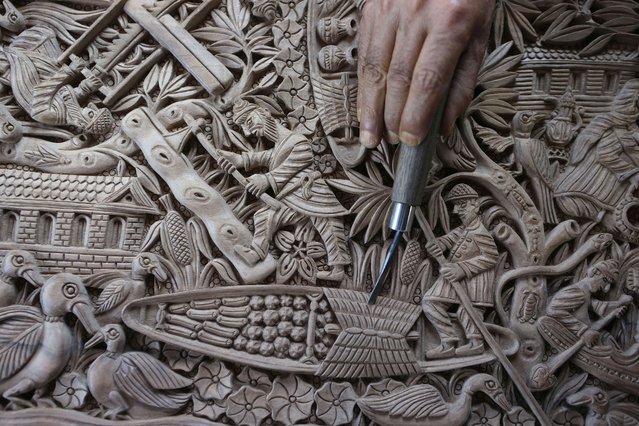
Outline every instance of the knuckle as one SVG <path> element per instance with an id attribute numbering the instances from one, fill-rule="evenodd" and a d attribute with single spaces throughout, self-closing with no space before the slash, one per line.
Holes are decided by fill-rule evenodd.
<path id="1" fill-rule="evenodd" d="M 412 77 L 412 72 L 407 71 L 408 67 L 397 65 L 391 64 L 388 71 L 387 78 L 387 85 L 402 88 L 409 88 L 411 83 Z"/>
<path id="2" fill-rule="evenodd" d="M 379 85 L 385 82 L 386 78 L 386 73 L 382 67 L 378 63 L 365 59 L 361 61 L 360 70 L 360 74 L 362 79 L 367 83 L 372 84 Z"/>
<path id="3" fill-rule="evenodd" d="M 420 68 L 413 73 L 412 86 L 421 92 L 435 92 L 444 85 L 444 80 L 440 71 L 430 68 Z"/>

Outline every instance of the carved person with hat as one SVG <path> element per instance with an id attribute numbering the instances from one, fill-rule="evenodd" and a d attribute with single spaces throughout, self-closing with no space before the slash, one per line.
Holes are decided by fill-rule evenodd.
<path id="1" fill-rule="evenodd" d="M 479 213 L 478 193 L 469 185 L 461 183 L 454 186 L 444 200 L 453 204 L 453 213 L 458 215 L 463 224 L 447 234 L 437 239 L 437 243 L 429 242 L 426 247 L 431 254 L 443 256 L 442 248 L 449 251 L 447 264 L 441 267 L 439 279 L 426 291 L 422 301 L 422 307 L 427 318 L 439 334 L 441 345 L 427 352 L 426 356 L 431 359 L 446 358 L 454 356 L 468 356 L 481 354 L 484 350 L 484 342 L 481 334 L 465 309 L 460 303 L 456 293 L 449 281 L 459 281 L 465 288 L 475 308 L 481 317 L 486 309 L 494 306 L 494 270 L 498 256 L 497 247 L 491 234 L 482 223 Z M 456 313 L 457 319 L 464 335 L 459 334 L 459 328 L 453 324 L 453 308 Z"/>
<path id="2" fill-rule="evenodd" d="M 561 289 L 550 299 L 546 310 L 546 314 L 562 323 L 569 331 L 582 338 L 589 347 L 599 342 L 600 332 L 592 329 L 590 315 L 591 310 L 600 317 L 603 317 L 617 308 L 617 315 L 623 314 L 627 305 L 633 301 L 632 296 L 624 294 L 616 301 L 606 301 L 593 298 L 593 294 L 602 292 L 607 293 L 610 289 L 611 285 L 619 279 L 619 263 L 613 259 L 598 261 L 588 269 L 586 277 L 573 284 Z"/>
<path id="3" fill-rule="evenodd" d="M 255 233 L 251 247 L 237 246 L 236 251 L 247 263 L 252 264 L 264 259 L 268 253 L 268 248 L 274 234 L 281 227 L 297 223 L 305 218 L 309 218 L 326 246 L 328 263 L 332 270 L 319 272 L 317 278 L 330 280 L 341 281 L 344 275 L 344 265 L 351 264 L 350 251 L 347 245 L 343 221 L 341 217 L 347 213 L 319 173 L 313 169 L 313 153 L 309 142 L 305 136 L 291 131 L 277 122 L 267 110 L 244 100 L 239 100 L 233 107 L 233 119 L 242 129 L 245 135 L 253 135 L 267 140 L 273 143 L 273 148 L 257 151 L 247 151 L 240 154 L 222 150 L 218 151 L 220 155 L 219 165 L 230 174 L 235 168 L 247 171 L 269 169 L 264 173 L 258 172 L 248 176 L 246 189 L 257 198 L 269 190 L 276 199 L 283 203 L 286 208 L 277 209 L 271 206 L 264 206 L 254 214 Z"/>

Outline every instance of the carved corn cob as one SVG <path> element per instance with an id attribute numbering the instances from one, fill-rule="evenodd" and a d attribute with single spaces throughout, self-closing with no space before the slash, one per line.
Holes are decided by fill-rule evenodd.
<path id="1" fill-rule="evenodd" d="M 191 264 L 193 260 L 193 248 L 191 243 L 191 239 L 187 232 L 186 222 L 180 214 L 176 211 L 169 195 L 165 195 L 160 198 L 160 201 L 167 213 L 163 221 L 163 225 L 161 229 L 162 235 L 161 239 L 164 251 L 166 252 L 167 256 L 174 260 L 179 264 L 183 266 Z"/>
<path id="2" fill-rule="evenodd" d="M 412 239 L 407 242 L 406 248 L 402 257 L 400 267 L 400 281 L 403 287 L 411 284 L 415 277 L 420 263 L 422 259 L 422 252 L 420 244 L 416 239 Z"/>

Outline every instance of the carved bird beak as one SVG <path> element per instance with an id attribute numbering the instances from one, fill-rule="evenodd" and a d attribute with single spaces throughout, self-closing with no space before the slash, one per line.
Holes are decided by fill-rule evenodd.
<path id="1" fill-rule="evenodd" d="M 547 113 L 541 112 L 534 112 L 533 115 L 533 119 L 535 122 L 539 122 L 539 121 L 551 118 L 551 115 Z"/>
<path id="2" fill-rule="evenodd" d="M 503 392 L 500 392 L 493 396 L 494 401 L 505 411 L 508 412 L 512 409 L 512 406 L 508 400 Z"/>
<path id="3" fill-rule="evenodd" d="M 72 310 L 73 314 L 78 318 L 84 327 L 90 334 L 94 334 L 100 330 L 100 326 L 95 317 L 93 313 L 93 306 L 91 306 L 90 302 L 78 301 L 73 305 Z"/>
<path id="4" fill-rule="evenodd" d="M 100 330 L 96 332 L 94 336 L 88 341 L 86 343 L 84 346 L 84 349 L 88 349 L 93 347 L 100 343 L 105 342 L 106 340 L 104 335 L 102 331 Z"/>
<path id="5" fill-rule="evenodd" d="M 582 393 L 577 393 L 572 395 L 571 395 L 566 398 L 566 402 L 571 405 L 575 406 L 584 405 L 592 403 L 592 399 L 589 396 Z"/>
<path id="6" fill-rule="evenodd" d="M 161 267 L 152 266 L 151 268 L 150 266 L 150 272 L 161 282 L 165 282 L 169 281 L 169 276 L 165 270 Z"/>
<path id="7" fill-rule="evenodd" d="M 35 269 L 31 268 L 25 268 L 22 272 L 22 277 L 35 287 L 42 287 L 45 281 L 44 277 L 40 273 L 40 272 Z"/>

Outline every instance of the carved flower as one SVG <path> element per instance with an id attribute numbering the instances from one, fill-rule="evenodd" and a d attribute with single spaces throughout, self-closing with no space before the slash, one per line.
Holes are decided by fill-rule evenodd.
<path id="1" fill-rule="evenodd" d="M 311 141 L 311 147 L 313 152 L 317 154 L 324 152 L 328 146 L 328 142 L 326 138 L 322 137 L 323 138 L 316 138 Z"/>
<path id="2" fill-rule="evenodd" d="M 133 349 L 141 351 L 146 353 L 156 358 L 159 358 L 161 354 L 161 344 L 158 340 L 153 340 L 147 336 L 137 333 L 135 333 L 133 338 L 130 344 Z"/>
<path id="3" fill-rule="evenodd" d="M 323 385 L 316 393 L 314 398 L 317 405 L 317 416 L 327 424 L 334 425 L 340 425 L 350 423 L 353 417 L 353 412 L 356 402 L 356 395 L 352 387 L 349 383 L 340 383 L 328 382 Z"/>
<path id="4" fill-rule="evenodd" d="M 304 15 L 304 12 L 307 4 L 307 0 L 280 0 L 279 2 L 283 17 L 293 19 L 297 21 L 301 19 Z"/>
<path id="5" fill-rule="evenodd" d="M 300 53 L 290 48 L 284 48 L 273 60 L 274 65 L 278 74 L 282 76 L 287 76 L 296 77 L 302 75 L 304 71 L 304 56 Z"/>
<path id="6" fill-rule="evenodd" d="M 575 410 L 569 409 L 562 409 L 556 413 L 553 417 L 553 425 L 558 426 L 584 426 L 584 421 L 583 416 Z"/>
<path id="7" fill-rule="evenodd" d="M 394 392 L 406 389 L 406 385 L 404 383 L 388 378 L 387 378 L 377 382 L 369 384 L 365 393 L 363 397 L 376 396 L 384 396 Z"/>
<path id="8" fill-rule="evenodd" d="M 269 417 L 269 411 L 266 402 L 266 393 L 262 391 L 249 386 L 242 386 L 238 391 L 232 394 L 228 399 L 228 403 L 227 416 L 237 424 L 251 426 L 260 424 L 264 418 Z"/>
<path id="9" fill-rule="evenodd" d="M 195 385 L 201 397 L 207 400 L 212 399 L 223 400 L 232 390 L 232 372 L 221 362 L 217 360 L 200 363 L 195 379 Z"/>
<path id="10" fill-rule="evenodd" d="M 288 119 L 291 129 L 296 131 L 305 135 L 310 135 L 314 133 L 318 122 L 319 116 L 316 110 L 305 106 L 300 106 L 288 115 Z"/>
<path id="11" fill-rule="evenodd" d="M 502 426 L 535 426 L 536 423 L 534 417 L 520 406 L 515 406 L 503 417 L 502 422 Z"/>
<path id="12" fill-rule="evenodd" d="M 192 396 L 193 406 L 193 414 L 200 417 L 205 417 L 213 421 L 217 420 L 221 415 L 225 413 L 226 409 L 226 401 L 218 401 L 214 399 L 210 399 L 206 400 L 201 399 L 197 396 L 197 392 L 194 392 Z"/>
<path id="13" fill-rule="evenodd" d="M 281 283 L 290 280 L 297 273 L 304 279 L 314 283 L 316 278 L 317 270 L 317 265 L 314 259 L 319 259 L 325 255 L 325 247 L 320 243 L 312 240 L 308 234 L 298 239 L 293 233 L 283 230 L 278 232 L 275 238 L 275 244 L 283 253 L 279 261 L 276 273 L 276 280 Z"/>
<path id="14" fill-rule="evenodd" d="M 88 394 L 88 389 L 86 376 L 84 374 L 76 372 L 62 374 L 57 380 L 53 393 L 53 399 L 60 404 L 61 407 L 67 409 L 77 409 L 82 407 Z"/>
<path id="15" fill-rule="evenodd" d="M 299 421 L 310 416 L 313 403 L 313 387 L 296 376 L 289 375 L 284 378 L 279 377 L 275 379 L 272 390 L 267 397 L 268 404 L 271 409 L 273 419 L 285 424 L 294 424 Z"/>
<path id="16" fill-rule="evenodd" d="M 172 369 L 187 372 L 192 371 L 199 362 L 203 359 L 203 355 L 168 344 L 166 344 L 162 352 L 166 358 L 169 365 Z"/>
<path id="17" fill-rule="evenodd" d="M 495 409 L 490 405 L 486 403 L 481 403 L 473 406 L 469 420 L 467 423 L 468 426 L 482 426 L 486 425 L 495 426 L 499 426 L 501 418 L 501 413 Z"/>
<path id="18" fill-rule="evenodd" d="M 332 154 L 325 154 L 319 159 L 317 164 L 319 171 L 325 174 L 329 174 L 334 172 L 337 165 L 337 162 L 335 158 Z"/>
<path id="19" fill-rule="evenodd" d="M 272 383 L 267 374 L 252 368 L 245 366 L 241 372 L 236 378 L 236 381 L 241 385 L 250 386 L 263 391 L 266 392 L 270 391 Z"/>
<path id="20" fill-rule="evenodd" d="M 299 78 L 293 78 L 290 76 L 286 76 L 276 90 L 276 95 L 289 109 L 293 110 L 306 104 L 310 97 L 309 87 L 308 83 Z"/>
<path id="21" fill-rule="evenodd" d="M 274 45 L 281 48 L 288 47 L 296 48 L 300 46 L 301 39 L 304 34 L 303 27 L 292 19 L 284 19 L 279 21 L 273 26 L 272 30 L 274 37 Z"/>

